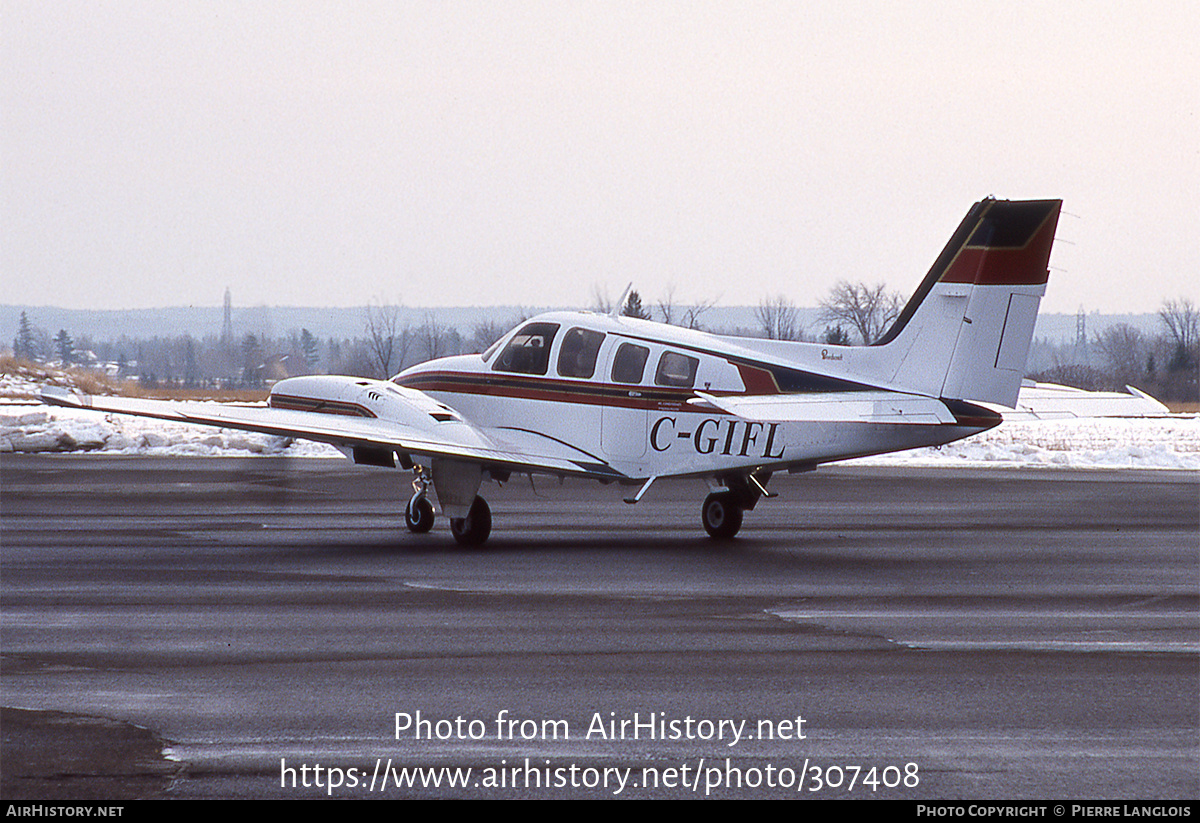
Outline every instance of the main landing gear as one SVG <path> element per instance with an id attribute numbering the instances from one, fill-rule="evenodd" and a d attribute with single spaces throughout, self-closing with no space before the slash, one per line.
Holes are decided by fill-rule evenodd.
<path id="1" fill-rule="evenodd" d="M 451 518 L 450 523 L 451 532 L 458 544 L 467 547 L 478 546 L 485 542 L 490 534 L 491 526 L 491 509 L 482 497 L 476 495 L 466 517 L 460 518 Z M 429 532 L 434 524 L 435 516 L 434 508 L 427 496 L 431 480 L 428 472 L 418 467 L 413 483 L 414 493 L 405 507 L 405 520 L 407 528 L 413 533 L 420 534 Z"/>
<path id="2" fill-rule="evenodd" d="M 465 518 L 454 518 L 450 520 L 451 531 L 455 539 L 461 546 L 468 547 L 478 546 L 485 542 L 490 533 L 491 527 L 491 515 L 489 506 L 482 497 L 476 496 Z"/>
<path id="3" fill-rule="evenodd" d="M 735 494 L 731 491 L 722 491 L 709 494 L 702 507 L 702 519 L 704 527 L 709 536 L 715 539 L 729 539 L 736 535 L 742 526 L 744 509 L 737 504 Z"/>
<path id="4" fill-rule="evenodd" d="M 770 478 L 769 473 L 759 477 L 752 474 L 725 478 L 726 489 L 709 494 L 703 504 L 701 512 L 703 525 L 710 537 L 721 540 L 734 537 L 742 527 L 744 511 L 753 509 L 760 498 L 765 495 L 772 497 L 776 495 L 767 492 L 765 484 Z"/>

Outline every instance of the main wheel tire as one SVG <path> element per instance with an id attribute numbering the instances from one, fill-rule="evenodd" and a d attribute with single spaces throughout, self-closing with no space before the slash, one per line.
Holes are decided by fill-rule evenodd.
<path id="1" fill-rule="evenodd" d="M 706 498 L 702 508 L 702 519 L 704 527 L 709 536 L 715 539 L 729 539 L 736 535 L 742 526 L 744 510 L 737 505 L 731 492 L 714 492 Z"/>
<path id="2" fill-rule="evenodd" d="M 465 518 L 455 518 L 450 521 L 451 531 L 455 539 L 461 546 L 468 547 L 478 546 L 485 542 L 490 534 L 491 526 L 491 515 L 489 506 L 482 497 L 477 496 Z"/>
<path id="3" fill-rule="evenodd" d="M 435 522 L 435 515 L 432 503 L 423 494 L 416 494 L 411 498 L 406 507 L 405 514 L 406 527 L 412 532 L 417 534 L 429 532 Z"/>

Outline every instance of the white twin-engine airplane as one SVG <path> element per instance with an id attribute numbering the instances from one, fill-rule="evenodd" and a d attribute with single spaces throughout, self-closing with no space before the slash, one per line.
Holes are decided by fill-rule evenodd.
<path id="1" fill-rule="evenodd" d="M 442 358 L 410 367 L 387 382 L 342 376 L 307 376 L 282 380 L 271 389 L 267 408 L 224 406 L 88 396 L 49 387 L 42 395 L 50 403 L 302 438 L 332 444 L 357 463 L 413 470 L 415 493 L 405 508 L 409 530 L 426 533 L 435 521 L 430 486 L 458 544 L 483 544 L 491 530 L 491 511 L 479 492 L 483 479 L 505 482 L 513 473 L 585 477 L 639 488 L 626 502 L 637 503 L 658 477 L 706 477 L 713 489 L 701 507 L 703 527 L 715 538 L 731 538 L 766 491 L 772 473 L 809 471 L 822 463 L 956 441 L 1000 424 L 1001 415 L 976 403 L 1013 407 L 1017 400 L 1062 201 L 1001 201 L 988 198 L 972 207 L 891 329 L 870 347 L 849 347 L 715 335 L 627 317 L 583 312 L 552 312 L 524 322 L 483 353 Z"/>

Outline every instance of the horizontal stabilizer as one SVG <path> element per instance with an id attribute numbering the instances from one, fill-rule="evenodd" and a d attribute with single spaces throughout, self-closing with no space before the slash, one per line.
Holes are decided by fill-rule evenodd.
<path id="1" fill-rule="evenodd" d="M 1160 417 L 1170 414 L 1168 407 L 1149 395 L 1131 386 L 1126 386 L 1127 392 L 1096 392 L 1048 383 L 1038 383 L 1022 386 L 1014 409 L 997 407 L 1006 421 L 1018 421 L 1114 417 Z"/>

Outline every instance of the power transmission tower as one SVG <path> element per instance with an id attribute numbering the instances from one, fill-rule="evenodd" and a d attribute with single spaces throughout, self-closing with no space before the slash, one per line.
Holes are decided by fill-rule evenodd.
<path id="1" fill-rule="evenodd" d="M 1081 305 L 1077 313 L 1076 324 L 1075 353 L 1075 359 L 1077 363 L 1086 364 L 1088 360 L 1087 352 L 1088 354 L 1086 327 L 1086 313 Z"/>
<path id="2" fill-rule="evenodd" d="M 232 342 L 233 336 L 231 317 L 231 293 L 229 287 L 227 287 L 224 296 L 224 314 L 223 329 L 220 341 L 224 344 L 228 344 Z"/>

